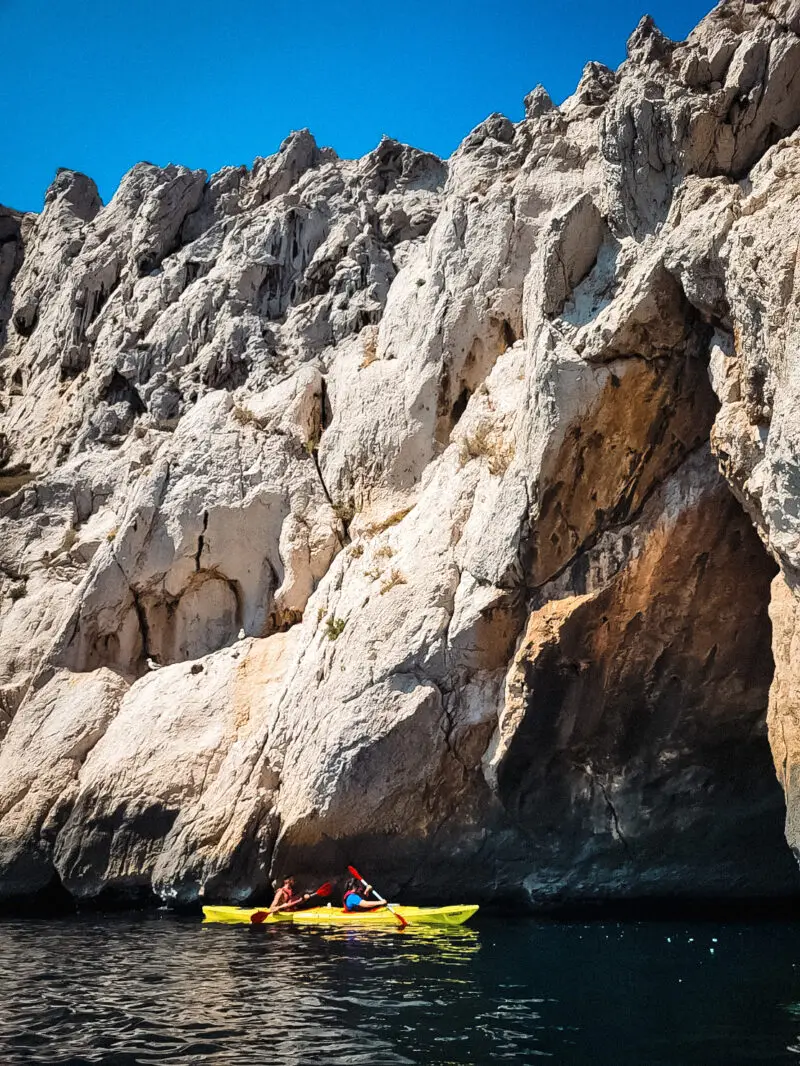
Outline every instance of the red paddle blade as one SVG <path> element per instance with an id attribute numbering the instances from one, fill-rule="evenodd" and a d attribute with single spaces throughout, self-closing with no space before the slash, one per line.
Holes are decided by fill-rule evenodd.
<path id="1" fill-rule="evenodd" d="M 314 894 L 314 895 L 322 897 L 326 897 L 332 895 L 333 887 L 331 883 L 325 883 L 318 888 Z"/>
<path id="2" fill-rule="evenodd" d="M 359 880 L 365 880 L 361 876 L 357 869 L 353 866 L 347 866 L 348 870 L 352 876 Z"/>
<path id="3" fill-rule="evenodd" d="M 256 924 L 260 924 L 264 922 L 269 915 L 268 911 L 259 910 L 253 913 L 250 918 L 251 923 Z"/>

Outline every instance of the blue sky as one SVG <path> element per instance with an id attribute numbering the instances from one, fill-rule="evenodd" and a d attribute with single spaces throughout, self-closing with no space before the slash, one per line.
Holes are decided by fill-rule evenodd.
<path id="1" fill-rule="evenodd" d="M 343 156 L 359 156 L 372 149 L 383 133 L 446 156 L 479 121 L 495 110 L 520 119 L 524 94 L 540 81 L 558 103 L 573 90 L 585 62 L 594 58 L 615 67 L 624 57 L 624 41 L 646 10 L 669 36 L 682 38 L 712 5 L 711 0 L 580 0 L 561 3 L 513 0 L 403 0 L 393 3 L 270 0 L 0 0 L 0 40 L 4 41 L 0 90 L 0 203 L 24 210 L 39 210 L 47 186 L 60 165 L 90 173 L 107 202 L 125 171 L 142 158 L 161 165 L 171 162 L 212 170 L 272 153 L 290 130 L 309 126 L 320 144 L 330 144 Z"/>

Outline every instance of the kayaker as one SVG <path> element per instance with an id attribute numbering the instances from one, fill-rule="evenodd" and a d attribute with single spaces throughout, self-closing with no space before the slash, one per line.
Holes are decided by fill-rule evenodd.
<path id="1" fill-rule="evenodd" d="M 364 895 L 369 894 L 372 890 L 372 885 L 367 885 L 362 889 L 360 882 L 353 877 L 346 883 L 343 902 L 345 911 L 368 910 L 372 910 L 387 906 L 384 902 L 364 899 Z"/>
<path id="2" fill-rule="evenodd" d="M 297 894 L 296 882 L 294 878 L 290 876 L 285 878 L 280 886 L 276 891 L 271 906 L 270 904 L 269 913 L 275 913 L 279 911 L 294 910 L 302 903 L 311 898 L 311 894 L 307 893 L 300 895 Z"/>

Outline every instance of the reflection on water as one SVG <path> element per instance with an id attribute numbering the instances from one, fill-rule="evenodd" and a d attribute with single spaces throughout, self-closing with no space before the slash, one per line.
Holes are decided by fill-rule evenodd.
<path id="1" fill-rule="evenodd" d="M 0 921 L 0 1065 L 161 1064 L 331 1066 L 458 1066 L 466 1064 L 553 1062 L 599 1066 L 705 1066 L 796 1061 L 800 1047 L 800 927 L 787 923 L 738 924 L 485 922 L 476 929 L 317 929 L 279 926 L 219 926 L 161 916 L 125 916 L 29 922 Z"/>
<path id="2" fill-rule="evenodd" d="M 440 964 L 448 963 L 469 962 L 471 958 L 480 948 L 480 937 L 476 929 L 465 926 L 448 927 L 410 926 L 401 930 L 390 927 L 374 927 L 370 929 L 346 927 L 321 927 L 318 934 L 321 940 L 336 943 L 346 943 L 372 950 L 381 943 L 387 947 L 394 961 L 412 963 L 423 959 L 428 951 L 433 950 Z"/>

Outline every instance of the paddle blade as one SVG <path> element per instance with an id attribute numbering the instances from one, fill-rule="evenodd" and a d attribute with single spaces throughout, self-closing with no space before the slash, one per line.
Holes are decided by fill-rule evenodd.
<path id="1" fill-rule="evenodd" d="M 321 897 L 326 897 L 332 895 L 333 887 L 331 883 L 325 883 L 318 888 L 314 894 L 315 895 Z"/>
<path id="2" fill-rule="evenodd" d="M 400 924 L 400 929 L 406 928 L 409 924 L 402 914 L 401 914 L 392 907 L 387 905 L 387 909 L 393 914 Z"/>
<path id="3" fill-rule="evenodd" d="M 359 880 L 365 880 L 361 876 L 357 869 L 353 866 L 347 866 L 348 870 L 353 877 Z"/>
<path id="4" fill-rule="evenodd" d="M 255 912 L 250 916 L 250 920 L 252 924 L 260 924 L 264 922 L 269 916 L 269 911 L 260 910 Z"/>

